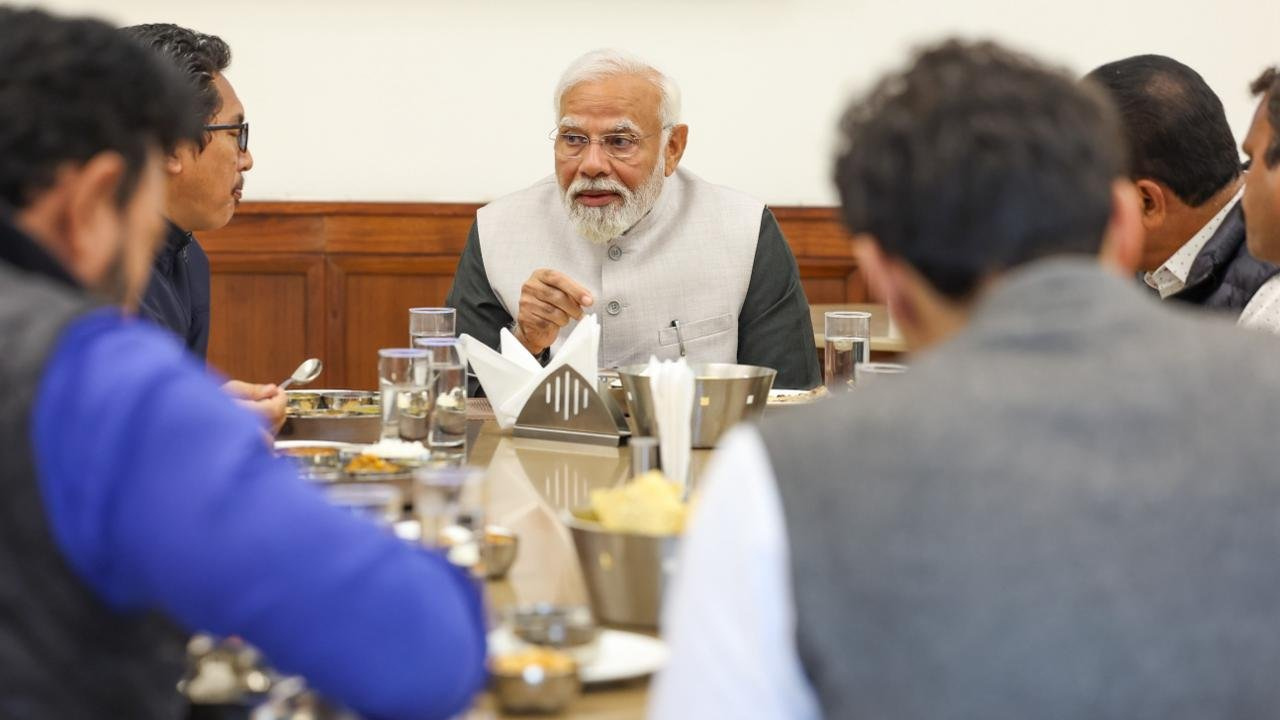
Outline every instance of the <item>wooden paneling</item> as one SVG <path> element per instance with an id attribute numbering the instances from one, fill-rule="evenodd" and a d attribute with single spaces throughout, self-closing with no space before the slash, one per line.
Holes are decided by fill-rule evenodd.
<path id="1" fill-rule="evenodd" d="M 478 205 L 430 203 L 245 203 L 227 228 L 198 236 L 210 257 L 213 274 L 213 297 L 210 362 L 234 378 L 265 382 L 281 381 L 304 357 L 321 357 L 327 365 L 320 383 L 333 387 L 376 387 L 376 352 L 379 347 L 402 346 L 407 342 L 407 307 L 442 305 Z M 867 301 L 865 286 L 851 255 L 847 237 L 833 208 L 771 208 L 796 257 L 803 285 L 811 303 L 853 303 Z"/>
<path id="2" fill-rule="evenodd" d="M 329 257 L 327 267 L 329 309 L 327 345 L 330 357 L 340 360 L 333 370 L 333 377 L 343 378 L 344 387 L 372 389 L 377 387 L 377 349 L 388 347 L 405 347 L 408 343 L 408 308 L 418 306 L 442 306 L 452 282 L 457 259 L 407 256 L 335 255 Z"/>
<path id="3" fill-rule="evenodd" d="M 288 376 L 303 358 L 324 356 L 324 259 L 318 255 L 210 253 L 212 277 L 209 364 L 232 377 L 257 382 L 278 382 Z"/>

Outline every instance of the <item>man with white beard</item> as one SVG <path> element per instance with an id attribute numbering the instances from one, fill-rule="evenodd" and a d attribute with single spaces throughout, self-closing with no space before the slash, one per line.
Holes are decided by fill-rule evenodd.
<path id="1" fill-rule="evenodd" d="M 552 133 L 556 174 L 480 208 L 462 254 L 447 303 L 457 309 L 458 330 L 497 348 L 500 330 L 507 326 L 531 353 L 545 360 L 585 314 L 596 313 L 601 326 L 600 365 L 606 367 L 646 362 L 652 354 L 664 359 L 685 356 L 692 362 L 735 362 L 776 368 L 776 387 L 810 388 L 820 381 L 810 315 L 793 256 L 771 212 L 762 202 L 730 189 L 708 183 L 679 166 L 688 139 L 688 126 L 679 122 L 680 93 L 675 83 L 649 64 L 621 52 L 603 50 L 589 53 L 569 65 L 554 93 L 557 127 Z"/>

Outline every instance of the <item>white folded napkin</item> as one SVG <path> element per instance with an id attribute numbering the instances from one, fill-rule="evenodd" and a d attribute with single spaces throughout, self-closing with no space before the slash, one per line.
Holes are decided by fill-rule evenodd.
<path id="1" fill-rule="evenodd" d="M 467 334 L 460 335 L 459 344 L 490 401 L 496 420 L 501 428 L 508 429 L 512 427 L 533 391 L 551 374 L 566 364 L 573 368 L 590 382 L 594 382 L 598 371 L 599 323 L 594 315 L 587 315 L 580 321 L 556 352 L 547 366 L 543 367 L 507 329 L 500 332 L 500 353 Z"/>
<path id="2" fill-rule="evenodd" d="M 658 361 L 656 357 L 652 357 L 644 373 L 649 378 L 657 427 L 662 469 L 669 479 L 683 488 L 687 488 L 691 454 L 692 418 L 695 389 L 695 374 L 683 357 L 675 361 Z"/>

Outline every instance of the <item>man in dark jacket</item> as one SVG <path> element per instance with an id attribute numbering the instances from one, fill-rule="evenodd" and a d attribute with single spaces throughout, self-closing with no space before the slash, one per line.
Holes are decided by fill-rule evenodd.
<path id="1" fill-rule="evenodd" d="M 170 24 L 148 24 L 128 28 L 124 31 L 187 75 L 197 91 L 196 115 L 205 132 L 197 141 L 181 142 L 166 158 L 166 242 L 157 254 L 151 278 L 140 308 L 141 314 L 175 333 L 192 353 L 203 359 L 207 356 L 210 322 L 210 263 L 193 232 L 221 229 L 231 220 L 240 201 L 245 174 L 254 166 L 248 143 L 249 129 L 243 105 L 224 73 L 231 61 L 231 48 L 220 38 Z M 261 413 L 277 429 L 284 420 L 285 396 L 273 385 L 258 385 L 233 379 L 223 388 Z"/>
<path id="2" fill-rule="evenodd" d="M 185 633 L 197 631 L 243 636 L 284 672 L 302 675 L 321 692 L 373 718 L 447 718 L 463 710 L 484 679 L 484 619 L 475 582 L 439 555 L 416 547 L 330 504 L 263 444 L 255 417 L 226 398 L 199 364 L 170 335 L 130 316 L 142 294 L 162 232 L 164 152 L 181 140 L 196 141 L 204 132 L 190 109 L 196 99 L 178 74 L 114 28 L 94 20 L 62 20 L 39 11 L 0 8 L 0 349 L 0 637 L 0 718 L 179 718 L 185 703 L 175 688 L 183 670 Z"/>
<path id="3" fill-rule="evenodd" d="M 1197 72 L 1176 60 L 1158 55 L 1140 55 L 1109 63 L 1094 70 L 1087 77 L 1103 86 L 1118 107 L 1129 146 L 1131 174 L 1139 193 L 1145 235 L 1144 280 L 1163 297 L 1231 312 L 1242 325 L 1280 332 L 1280 267 L 1255 258 L 1247 249 L 1244 215 L 1240 201 L 1244 181 L 1235 142 L 1220 99 Z"/>

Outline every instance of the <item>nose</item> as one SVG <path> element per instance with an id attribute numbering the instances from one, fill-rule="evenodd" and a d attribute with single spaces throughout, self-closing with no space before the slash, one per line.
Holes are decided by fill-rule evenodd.
<path id="1" fill-rule="evenodd" d="M 611 159 L 598 142 L 592 142 L 583 152 L 579 166 L 579 173 L 590 178 L 606 176 L 611 173 Z"/>
<path id="2" fill-rule="evenodd" d="M 252 169 L 254 163 L 253 159 L 252 150 L 247 149 L 242 153 L 240 155 L 240 159 L 239 168 L 241 172 L 246 172 Z"/>

